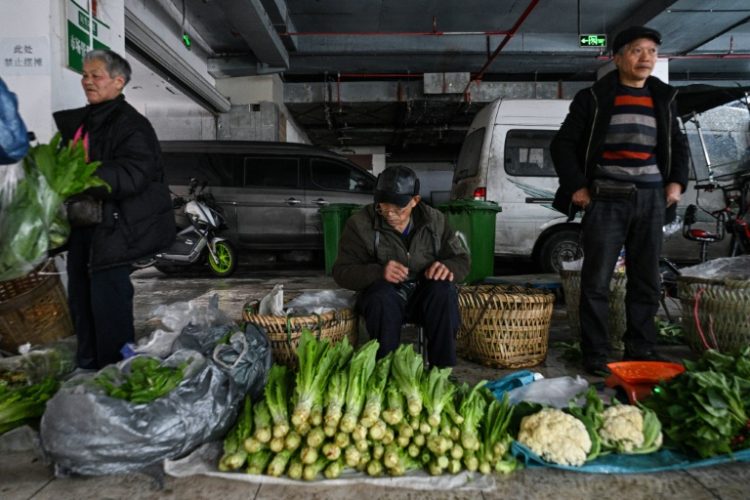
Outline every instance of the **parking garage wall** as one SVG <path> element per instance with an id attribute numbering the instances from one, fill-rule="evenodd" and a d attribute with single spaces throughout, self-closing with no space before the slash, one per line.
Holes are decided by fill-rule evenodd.
<path id="1" fill-rule="evenodd" d="M 56 130 L 51 116 L 53 111 L 85 105 L 85 99 L 80 83 L 80 74 L 67 67 L 68 41 L 66 7 L 68 0 L 0 0 L 0 46 L 12 52 L 7 56 L 3 55 L 0 63 L 4 63 L 7 57 L 13 57 L 13 48 L 17 46 L 33 48 L 43 60 L 41 66 L 25 68 L 1 69 L 0 74 L 10 89 L 18 96 L 20 112 L 29 130 L 34 131 L 40 141 L 47 142 Z M 97 17 L 110 26 L 110 48 L 124 55 L 124 0 L 99 0 Z M 78 5 L 85 5 L 87 0 L 80 0 Z"/>

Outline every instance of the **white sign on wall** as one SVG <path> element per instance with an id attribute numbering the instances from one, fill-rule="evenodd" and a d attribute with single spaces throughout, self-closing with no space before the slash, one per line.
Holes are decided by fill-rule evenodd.
<path id="1" fill-rule="evenodd" d="M 0 75 L 41 75 L 50 73 L 50 44 L 47 37 L 19 37 L 17 38 L 0 38 Z"/>

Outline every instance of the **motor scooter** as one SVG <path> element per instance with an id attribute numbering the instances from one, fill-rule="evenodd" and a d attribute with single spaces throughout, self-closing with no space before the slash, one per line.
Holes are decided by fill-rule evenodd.
<path id="1" fill-rule="evenodd" d="M 137 262 L 133 265 L 138 268 L 153 266 L 166 274 L 178 272 L 188 266 L 207 263 L 210 270 L 216 276 L 227 277 L 233 274 L 236 268 L 237 256 L 234 248 L 228 240 L 217 235 L 226 225 L 221 208 L 210 193 L 204 193 L 207 182 L 199 183 L 196 178 L 190 178 L 188 198 L 178 197 L 173 198 L 173 205 L 176 210 L 181 209 L 188 226 L 179 229 L 175 241 L 169 248 L 150 257 Z"/>

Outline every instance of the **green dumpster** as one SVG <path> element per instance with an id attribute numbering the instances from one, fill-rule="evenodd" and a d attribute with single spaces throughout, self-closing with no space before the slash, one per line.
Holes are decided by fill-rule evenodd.
<path id="1" fill-rule="evenodd" d="M 355 204 L 340 203 L 336 204 L 330 204 L 319 209 L 322 221 L 324 245 L 324 249 L 325 271 L 326 275 L 330 275 L 338 253 L 338 244 L 347 219 L 355 212 L 359 210 L 362 206 Z"/>
<path id="2" fill-rule="evenodd" d="M 464 236 L 471 255 L 471 269 L 464 281 L 468 283 L 479 281 L 494 274 L 494 257 L 496 214 L 502 210 L 495 202 L 474 200 L 455 200 L 436 207 L 445 214 L 451 227 Z"/>

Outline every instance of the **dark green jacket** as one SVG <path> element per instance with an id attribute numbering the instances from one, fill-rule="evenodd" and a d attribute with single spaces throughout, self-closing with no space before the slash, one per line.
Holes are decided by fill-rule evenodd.
<path id="1" fill-rule="evenodd" d="M 470 270 L 470 259 L 469 254 L 454 230 L 450 228 L 444 215 L 439 211 L 423 203 L 419 203 L 412 212 L 413 234 L 408 250 L 399 233 L 387 224 L 374 210 L 374 205 L 370 204 L 351 216 L 345 226 L 339 244 L 338 256 L 333 268 L 333 278 L 339 286 L 354 290 L 363 290 L 378 280 L 383 278 L 384 268 L 388 261 L 395 260 L 407 266 L 410 271 L 409 279 L 417 279 L 434 261 L 440 261 L 454 273 L 454 282 L 461 282 Z"/>

